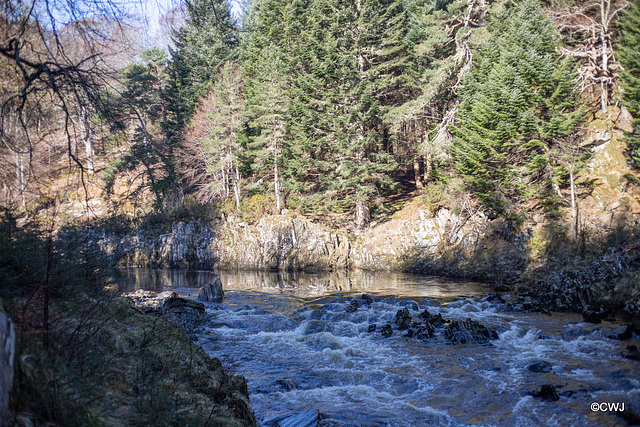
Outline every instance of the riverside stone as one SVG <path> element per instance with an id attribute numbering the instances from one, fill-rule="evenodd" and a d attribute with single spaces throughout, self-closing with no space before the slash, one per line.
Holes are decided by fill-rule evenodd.
<path id="1" fill-rule="evenodd" d="M 206 301 L 220 303 L 224 300 L 224 292 L 220 278 L 216 278 L 213 284 L 208 284 L 199 289 L 198 300 L 202 301 Z"/>

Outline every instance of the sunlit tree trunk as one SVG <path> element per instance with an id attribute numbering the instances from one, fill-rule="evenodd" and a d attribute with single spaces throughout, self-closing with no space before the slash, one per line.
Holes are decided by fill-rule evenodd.
<path id="1" fill-rule="evenodd" d="M 87 170 L 89 174 L 94 174 L 93 148 L 92 145 L 91 130 L 90 119 L 88 109 L 86 106 L 81 106 L 81 118 L 80 122 L 82 137 L 85 147 L 87 159 Z"/>

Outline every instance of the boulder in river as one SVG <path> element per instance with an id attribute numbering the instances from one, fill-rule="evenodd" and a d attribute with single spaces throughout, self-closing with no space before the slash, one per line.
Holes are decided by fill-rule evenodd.
<path id="1" fill-rule="evenodd" d="M 640 352 L 637 347 L 638 346 L 632 345 L 626 347 L 626 349 L 621 355 L 625 358 L 632 360 L 640 361 Z"/>
<path id="2" fill-rule="evenodd" d="M 552 367 L 550 363 L 545 361 L 538 360 L 532 362 L 527 365 L 526 369 L 531 372 L 536 373 L 547 373 L 551 372 L 552 368 Z"/>
<path id="3" fill-rule="evenodd" d="M 444 331 L 444 336 L 454 344 L 475 343 L 484 343 L 491 339 L 497 339 L 498 335 L 496 332 L 474 320 L 469 319 L 462 321 L 453 321 Z"/>
<path id="4" fill-rule="evenodd" d="M 183 315 L 194 316 L 198 316 L 204 313 L 205 309 L 204 304 L 199 302 L 184 298 L 175 297 L 173 298 L 169 298 L 164 300 L 162 304 L 162 310 L 163 314 Z"/>
<path id="5" fill-rule="evenodd" d="M 597 309 L 592 307 L 588 306 L 583 309 L 582 315 L 585 322 L 598 324 L 602 321 L 607 314 L 605 310 L 601 308 Z"/>
<path id="6" fill-rule="evenodd" d="M 391 324 L 386 324 L 382 327 L 381 332 L 382 336 L 386 338 L 391 336 L 393 333 L 392 327 Z"/>
<path id="7" fill-rule="evenodd" d="M 434 336 L 434 328 L 429 322 L 425 322 L 425 323 L 417 326 L 416 329 L 416 335 L 415 333 L 416 338 L 420 339 L 424 339 L 431 338 Z"/>
<path id="8" fill-rule="evenodd" d="M 406 306 L 404 309 L 398 310 L 396 314 L 395 321 L 397 328 L 401 330 L 408 329 L 412 322 L 412 318 L 410 312 Z"/>
<path id="9" fill-rule="evenodd" d="M 212 284 L 208 284 L 203 287 L 199 291 L 198 300 L 202 301 L 206 301 L 220 303 L 224 300 L 224 293 L 220 279 L 221 278 L 216 278 Z"/>
<path id="10" fill-rule="evenodd" d="M 552 401 L 558 401 L 559 397 L 557 392 L 555 386 L 550 384 L 541 385 L 541 389 L 538 391 L 533 393 L 533 396 Z"/>
<path id="11" fill-rule="evenodd" d="M 633 337 L 633 329 L 631 325 L 627 325 L 620 327 L 614 329 L 607 334 L 607 338 L 619 340 L 627 340 Z"/>
<path id="12" fill-rule="evenodd" d="M 373 298 L 368 294 L 363 294 L 361 297 L 363 304 L 368 305 L 372 304 L 373 302 Z"/>
<path id="13" fill-rule="evenodd" d="M 354 300 L 351 300 L 346 310 L 348 313 L 352 313 L 357 311 L 360 306 L 360 304 L 358 300 L 356 299 L 352 299 Z"/>
<path id="14" fill-rule="evenodd" d="M 370 333 L 375 332 L 376 328 L 377 327 L 375 323 L 371 324 L 369 324 L 367 328 L 367 332 Z"/>
<path id="15" fill-rule="evenodd" d="M 431 325 L 435 326 L 444 324 L 446 322 L 445 321 L 441 314 L 433 315 L 427 310 L 425 310 L 418 314 L 418 316 L 426 321 Z"/>

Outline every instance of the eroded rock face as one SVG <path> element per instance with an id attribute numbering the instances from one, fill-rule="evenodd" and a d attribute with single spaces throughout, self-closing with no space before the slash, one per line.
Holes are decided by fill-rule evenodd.
<path id="1" fill-rule="evenodd" d="M 13 382 L 15 347 L 15 332 L 12 321 L 0 311 L 0 425 L 7 409 L 9 398 L 9 394 L 12 388 Z"/>

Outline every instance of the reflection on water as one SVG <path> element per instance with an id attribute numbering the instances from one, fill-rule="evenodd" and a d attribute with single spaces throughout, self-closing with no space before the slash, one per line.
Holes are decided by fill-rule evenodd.
<path id="1" fill-rule="evenodd" d="M 373 295 L 392 295 L 400 297 L 428 297 L 440 300 L 446 300 L 463 297 L 478 297 L 491 290 L 485 285 L 476 282 L 452 281 L 437 277 L 419 276 L 393 272 L 348 271 L 321 273 L 252 271 L 203 271 L 160 269 L 127 269 L 120 272 L 119 284 L 123 291 L 130 291 L 139 289 L 152 290 L 162 290 L 180 288 L 198 288 L 214 281 L 216 277 L 220 278 L 225 290 L 253 291 L 269 293 L 284 294 L 305 298 L 322 296 L 335 293 L 369 293 Z"/>

